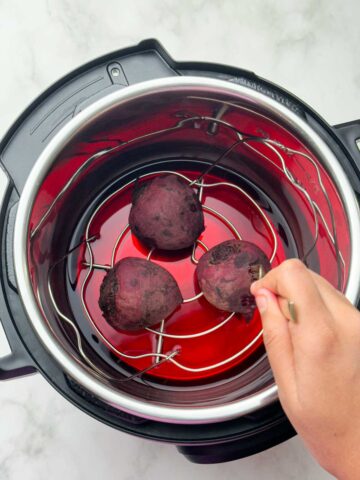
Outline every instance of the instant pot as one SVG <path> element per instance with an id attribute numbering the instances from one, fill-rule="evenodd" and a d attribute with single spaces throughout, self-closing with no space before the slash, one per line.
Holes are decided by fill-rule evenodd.
<path id="1" fill-rule="evenodd" d="M 261 321 L 257 312 L 251 322 L 220 314 L 200 298 L 187 257 L 180 255 L 170 261 L 154 251 L 152 259 L 168 266 L 180 275 L 191 299 L 178 316 L 138 336 L 132 333 L 121 338 L 105 324 L 97 306 L 99 286 L 107 269 L 123 254 L 150 255 L 130 234 L 126 220 L 133 186 L 139 180 L 170 171 L 198 189 L 203 202 L 207 229 L 191 256 L 194 264 L 204 250 L 227 238 L 246 238 L 262 246 L 275 266 L 288 257 L 298 257 L 345 293 L 354 306 L 359 304 L 360 268 L 358 241 L 360 234 L 359 194 L 360 190 L 360 120 L 331 127 L 312 109 L 290 93 L 248 71 L 224 65 L 195 62 L 175 62 L 156 40 L 145 40 L 138 45 L 98 58 L 64 77 L 38 97 L 15 122 L 0 144 L 0 208 L 1 264 L 0 316 L 12 353 L 0 359 L 0 380 L 7 380 L 39 372 L 64 397 L 97 420 L 132 435 L 173 444 L 193 463 L 215 463 L 237 459 L 262 451 L 292 437 L 295 433 L 279 404 L 276 387 L 261 339 Z"/>

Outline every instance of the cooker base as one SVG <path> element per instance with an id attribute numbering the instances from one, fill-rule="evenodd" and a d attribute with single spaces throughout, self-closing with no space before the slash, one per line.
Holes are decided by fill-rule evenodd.
<path id="1" fill-rule="evenodd" d="M 198 464 L 212 464 L 223 463 L 241 459 L 264 451 L 288 440 L 297 434 L 294 430 L 289 429 L 288 420 L 282 422 L 277 424 L 270 436 L 265 431 L 261 431 L 257 434 L 254 434 L 246 440 L 242 441 L 237 440 L 221 444 L 197 446 L 177 446 L 178 451 L 186 457 L 190 462 Z"/>

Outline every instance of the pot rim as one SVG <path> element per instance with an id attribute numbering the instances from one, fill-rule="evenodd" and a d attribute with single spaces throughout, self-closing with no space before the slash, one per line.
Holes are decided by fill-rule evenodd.
<path id="1" fill-rule="evenodd" d="M 41 342 L 64 371 L 89 392 L 104 402 L 129 413 L 144 418 L 170 423 L 200 424 L 224 421 L 250 413 L 266 406 L 278 399 L 278 390 L 275 383 L 246 398 L 216 406 L 196 407 L 171 407 L 139 400 L 99 381 L 86 367 L 75 360 L 58 341 L 43 317 L 33 291 L 29 273 L 27 254 L 28 230 L 31 212 L 39 187 L 57 156 L 69 141 L 87 124 L 114 107 L 139 97 L 171 90 L 197 89 L 235 95 L 249 102 L 260 106 L 293 128 L 318 156 L 331 176 L 341 196 L 348 219 L 351 242 L 351 258 L 345 295 L 354 304 L 358 301 L 360 286 L 360 251 L 355 248 L 355 239 L 360 237 L 360 222 L 359 207 L 352 187 L 343 169 L 333 153 L 326 144 L 305 121 L 288 109 L 268 96 L 244 86 L 221 80 L 198 77 L 172 77 L 147 81 L 121 89 L 102 98 L 89 106 L 68 122 L 52 139 L 38 158 L 29 175 L 20 198 L 16 218 L 14 234 L 14 264 L 19 294 L 31 325 Z"/>

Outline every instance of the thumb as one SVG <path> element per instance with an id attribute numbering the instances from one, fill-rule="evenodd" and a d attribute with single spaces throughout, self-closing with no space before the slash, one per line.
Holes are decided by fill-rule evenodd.
<path id="1" fill-rule="evenodd" d="M 286 392 L 291 388 L 295 387 L 295 375 L 293 350 L 290 333 L 288 325 L 288 321 L 281 311 L 278 302 L 277 297 L 271 292 L 263 287 L 254 292 L 256 303 L 261 316 L 263 327 L 263 337 L 269 360 L 275 379 L 279 389 Z"/>

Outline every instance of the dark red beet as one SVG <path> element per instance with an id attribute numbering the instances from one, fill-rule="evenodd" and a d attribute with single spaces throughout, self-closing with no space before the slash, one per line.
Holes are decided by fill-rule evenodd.
<path id="1" fill-rule="evenodd" d="M 117 330 L 125 330 L 136 331 L 156 324 L 170 315 L 182 302 L 182 297 L 176 281 L 168 271 L 152 262 L 138 258 L 128 257 L 117 262 L 111 270 L 107 272 L 100 288 L 100 294 L 99 305 L 107 322 Z"/>
<path id="2" fill-rule="evenodd" d="M 247 321 L 252 318 L 254 311 L 256 307 L 254 298 L 250 292 L 251 283 L 258 278 L 258 266 L 262 265 L 265 273 L 269 271 L 271 267 L 268 259 L 263 251 L 252 243 L 246 241 L 234 240 L 230 240 L 222 243 L 214 247 L 201 257 L 196 270 L 198 281 L 201 289 L 206 299 L 213 305 L 221 310 L 241 313 Z"/>
<path id="3" fill-rule="evenodd" d="M 149 247 L 166 250 L 178 250 L 189 247 L 195 242 L 204 229 L 204 219 L 202 207 L 193 189 L 182 179 L 175 175 L 169 174 L 160 176 L 140 184 L 135 188 L 133 196 L 133 203 L 130 213 L 129 222 L 132 232 Z"/>

